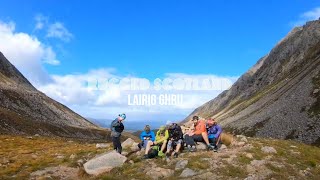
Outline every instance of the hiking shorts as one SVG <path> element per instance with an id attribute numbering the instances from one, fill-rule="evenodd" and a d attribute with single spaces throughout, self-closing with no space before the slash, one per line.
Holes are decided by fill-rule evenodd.
<path id="1" fill-rule="evenodd" d="M 178 144 L 182 144 L 183 140 L 181 139 L 177 140 L 169 140 L 168 144 L 167 145 L 167 149 L 171 150 L 172 147 L 178 145 Z"/>

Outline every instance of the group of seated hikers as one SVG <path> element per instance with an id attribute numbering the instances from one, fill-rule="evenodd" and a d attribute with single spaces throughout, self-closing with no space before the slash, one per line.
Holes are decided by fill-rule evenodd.
<path id="1" fill-rule="evenodd" d="M 217 151 L 218 147 L 219 140 L 222 130 L 221 126 L 218 125 L 215 120 L 211 119 L 205 120 L 200 120 L 198 116 L 193 116 L 193 128 L 183 133 L 182 128 L 178 124 L 174 123 L 170 123 L 165 126 L 160 127 L 156 134 L 152 131 L 150 126 L 146 125 L 143 132 L 140 135 L 141 141 L 138 146 L 140 149 L 144 148 L 145 150 L 144 159 L 151 158 L 158 156 L 162 157 L 165 156 L 168 158 L 171 156 L 178 157 L 178 153 L 186 146 L 189 152 L 193 152 L 197 150 L 196 148 L 197 142 L 202 142 L 206 144 L 208 150 L 212 150 Z"/>

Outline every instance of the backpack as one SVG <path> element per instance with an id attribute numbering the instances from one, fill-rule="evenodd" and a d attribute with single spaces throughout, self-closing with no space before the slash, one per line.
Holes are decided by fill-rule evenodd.
<path id="1" fill-rule="evenodd" d="M 148 158 L 154 158 L 158 156 L 159 146 L 154 146 L 149 150 L 148 154 Z"/>

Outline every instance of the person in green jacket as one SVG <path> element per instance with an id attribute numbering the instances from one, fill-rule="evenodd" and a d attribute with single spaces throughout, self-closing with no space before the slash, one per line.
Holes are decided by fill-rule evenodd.
<path id="1" fill-rule="evenodd" d="M 159 152 L 158 151 L 158 156 L 162 156 L 166 155 L 162 152 L 165 150 L 167 143 L 167 141 L 169 137 L 169 133 L 165 126 L 161 126 L 158 131 L 157 131 L 155 140 L 154 142 L 150 141 L 148 143 L 146 148 L 145 155 L 144 157 L 147 158 L 147 155 L 149 151 L 151 148 L 151 146 L 156 145 L 161 146 L 161 148 Z"/>

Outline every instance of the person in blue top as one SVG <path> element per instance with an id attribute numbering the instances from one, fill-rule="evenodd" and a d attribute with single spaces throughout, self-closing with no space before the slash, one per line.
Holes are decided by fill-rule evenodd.
<path id="1" fill-rule="evenodd" d="M 122 122 L 126 119 L 126 115 L 123 113 L 121 114 L 119 114 L 118 118 L 117 118 L 113 121 L 112 121 L 110 126 L 111 132 L 111 137 L 115 151 L 116 150 L 120 155 L 122 151 L 121 141 L 120 143 L 121 132 L 122 133 L 124 129 L 124 126 Z"/>
<path id="2" fill-rule="evenodd" d="M 217 151 L 218 148 L 217 145 L 219 142 L 219 138 L 222 132 L 222 130 L 221 126 L 217 124 L 217 122 L 213 119 L 209 119 L 207 120 L 208 136 L 210 144 L 212 144 L 214 147 L 214 151 Z"/>
<path id="3" fill-rule="evenodd" d="M 138 145 L 139 149 L 141 150 L 142 148 L 146 148 L 146 147 L 148 143 L 148 141 L 150 141 L 154 142 L 155 140 L 155 134 L 152 130 L 151 132 L 151 129 L 149 125 L 146 125 L 143 132 L 140 134 L 140 138 L 141 142 Z"/>

